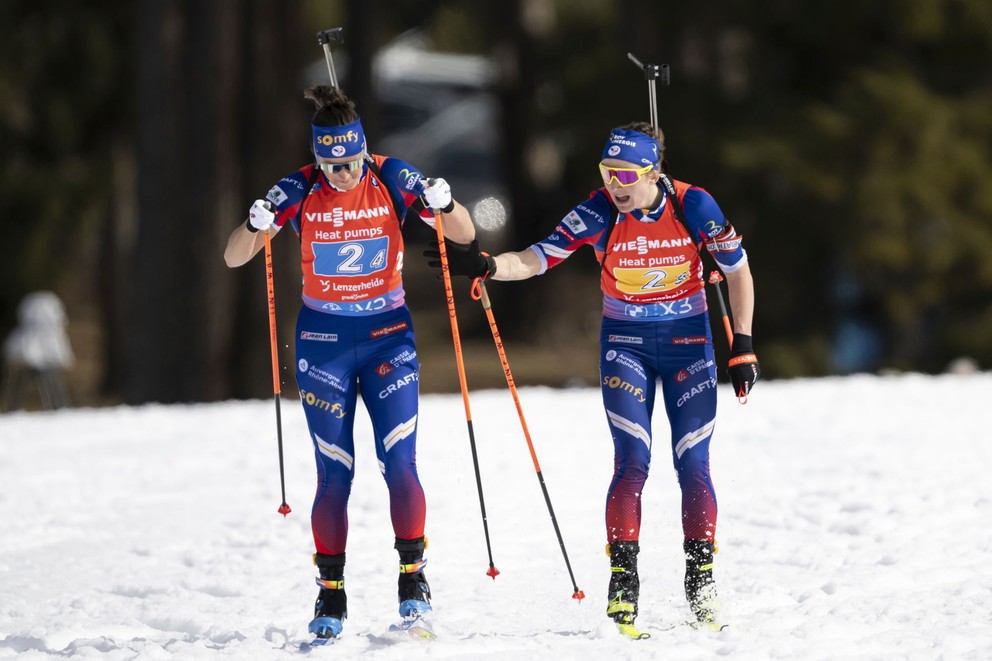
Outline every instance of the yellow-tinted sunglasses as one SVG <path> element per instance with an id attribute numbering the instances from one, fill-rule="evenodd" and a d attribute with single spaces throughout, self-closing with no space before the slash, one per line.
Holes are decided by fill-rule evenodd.
<path id="1" fill-rule="evenodd" d="M 608 185 L 615 179 L 620 186 L 627 187 L 635 184 L 644 175 L 656 167 L 656 164 L 650 164 L 641 168 L 619 168 L 606 166 L 601 162 L 599 167 L 604 183 Z"/>
<path id="2" fill-rule="evenodd" d="M 317 167 L 329 175 L 335 173 L 345 170 L 350 172 L 354 172 L 362 168 L 366 157 L 363 155 L 355 159 L 339 163 L 317 162 Z"/>

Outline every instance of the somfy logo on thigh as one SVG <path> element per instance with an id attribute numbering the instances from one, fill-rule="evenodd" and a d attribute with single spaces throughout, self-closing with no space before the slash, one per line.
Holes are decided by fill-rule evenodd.
<path id="1" fill-rule="evenodd" d="M 302 390 L 299 391 L 301 400 L 305 405 L 314 407 L 335 414 L 338 419 L 345 417 L 347 413 L 343 408 L 341 404 L 336 402 L 332 403 L 320 398 L 315 393 Z"/>
<path id="2" fill-rule="evenodd" d="M 643 388 L 634 385 L 618 376 L 608 376 L 603 376 L 602 384 L 611 389 L 619 389 L 628 393 L 635 397 L 639 402 L 644 403 L 646 399 Z"/>

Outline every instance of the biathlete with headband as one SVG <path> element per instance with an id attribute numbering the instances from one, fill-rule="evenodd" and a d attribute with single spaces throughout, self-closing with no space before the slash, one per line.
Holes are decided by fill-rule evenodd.
<path id="1" fill-rule="evenodd" d="M 471 277 L 521 281 L 560 264 L 582 245 L 592 245 L 602 268 L 603 311 L 600 359 L 601 391 L 615 450 L 615 469 L 606 500 L 606 531 L 611 564 L 607 612 L 625 635 L 643 636 L 635 627 L 639 589 L 637 562 L 643 488 L 648 475 L 652 450 L 652 417 L 658 383 L 670 425 L 672 456 L 682 494 L 682 523 L 686 561 L 685 593 L 695 617 L 706 626 L 720 627 L 713 576 L 717 505 L 709 464 L 709 447 L 715 424 L 717 374 L 704 289 L 703 268 L 699 251 L 706 246 L 726 276 L 735 329 L 729 373 L 736 394 L 747 395 L 760 374 L 752 346 L 751 329 L 754 301 L 752 278 L 741 240 L 709 192 L 681 181 L 672 182 L 686 222 L 682 223 L 661 180 L 665 136 L 647 123 L 637 122 L 610 131 L 599 167 L 605 184 L 568 212 L 548 237 L 525 250 L 490 256 L 480 251 L 477 240 L 465 245 L 446 241 L 450 273 Z"/>
<path id="2" fill-rule="evenodd" d="M 338 636 L 347 613 L 344 572 L 348 525 L 347 506 L 354 474 L 354 420 L 359 393 L 371 419 L 378 462 L 388 488 L 391 520 L 399 557 L 398 599 L 400 613 L 409 624 L 430 610 L 430 592 L 424 573 L 425 496 L 417 474 L 416 454 L 419 390 L 419 367 L 411 318 L 406 304 L 402 276 L 405 249 L 400 227 L 408 209 L 413 208 L 427 224 L 434 226 L 433 209 L 441 211 L 447 233 L 459 242 L 470 242 L 476 234 L 467 210 L 452 199 L 450 187 L 443 179 L 426 180 L 418 169 L 399 159 L 368 153 L 361 122 L 353 102 L 337 88 L 315 85 L 304 93 L 317 107 L 312 119 L 312 145 L 316 161 L 281 179 L 250 208 L 248 220 L 231 233 L 224 257 L 230 267 L 246 264 L 264 245 L 264 232 L 277 232 L 289 222 L 301 240 L 303 295 L 295 332 L 296 378 L 316 458 L 317 486 L 311 517 L 319 590 L 310 631 L 320 639 Z"/>

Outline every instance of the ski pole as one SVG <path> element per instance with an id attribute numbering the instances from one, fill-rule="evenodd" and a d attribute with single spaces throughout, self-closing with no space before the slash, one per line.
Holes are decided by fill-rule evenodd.
<path id="1" fill-rule="evenodd" d="M 732 350 L 733 344 L 733 332 L 727 309 L 720 285 L 720 282 L 724 279 L 718 271 L 715 270 L 710 273 L 708 282 L 714 286 L 721 313 L 722 319 L 728 342 L 728 348 Z M 747 393 L 737 393 L 738 400 L 742 405 L 747 404 L 748 398 Z"/>
<path id="2" fill-rule="evenodd" d="M 637 67 L 641 69 L 648 84 L 649 106 L 649 113 L 652 126 L 657 131 L 659 127 L 658 120 L 656 83 L 660 78 L 661 84 L 667 86 L 670 82 L 670 68 L 668 64 L 659 65 L 653 64 L 644 64 L 636 57 L 632 53 L 628 52 L 628 57 Z"/>
<path id="3" fill-rule="evenodd" d="M 264 236 L 264 243 L 270 338 L 270 344 L 273 379 L 273 387 L 276 417 L 277 437 L 282 501 L 277 511 L 285 517 L 292 511 L 286 500 L 283 449 L 281 422 L 280 395 L 279 366 L 275 309 L 275 300 L 273 270 L 270 232 L 266 230 Z"/>
<path id="4" fill-rule="evenodd" d="M 491 331 L 504 372 L 507 383 L 517 410 L 523 432 L 544 497 L 558 542 L 560 546 L 566 567 L 573 586 L 573 598 L 581 601 L 585 596 L 583 591 L 577 586 L 560 529 L 535 451 L 506 354 L 491 307 L 491 303 L 484 282 L 480 279 L 476 279 L 473 284 L 471 294 L 473 298 L 480 301 L 488 319 Z"/>
<path id="5" fill-rule="evenodd" d="M 718 271 L 715 270 L 710 273 L 708 281 L 715 289 L 721 313 L 723 323 L 728 341 L 728 346 L 732 346 L 733 342 L 733 333 L 727 310 L 720 285 L 724 278 Z"/>
<path id="6" fill-rule="evenodd" d="M 335 88 L 339 87 L 334 66 L 330 43 L 343 43 L 343 28 L 338 27 L 319 31 L 317 34 L 318 43 L 323 47 L 326 63 L 331 84 Z"/>
<path id="7" fill-rule="evenodd" d="M 482 519 L 489 561 L 489 567 L 486 574 L 494 580 L 500 572 L 494 565 L 492 554 L 490 538 L 480 470 L 476 446 L 465 371 L 452 287 L 444 239 L 441 216 L 439 210 L 434 210 L 435 226 L 439 248 L 441 267 L 447 302 L 460 386 L 465 412 L 474 469 L 480 503 Z"/>

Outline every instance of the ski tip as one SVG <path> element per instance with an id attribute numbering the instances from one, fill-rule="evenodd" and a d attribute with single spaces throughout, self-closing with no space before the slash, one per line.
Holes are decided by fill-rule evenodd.
<path id="1" fill-rule="evenodd" d="M 487 571 L 486 570 L 486 575 L 491 577 L 495 581 L 496 576 L 500 574 L 499 570 L 495 566 L 491 565 Z"/>
<path id="2" fill-rule="evenodd" d="M 282 503 L 277 512 L 281 514 L 285 517 L 292 511 L 289 505 L 285 503 Z"/>
<path id="3" fill-rule="evenodd" d="M 437 637 L 433 631 L 431 625 L 421 617 L 419 616 L 413 618 L 405 619 L 402 623 L 390 625 L 387 631 L 387 635 L 395 637 L 408 637 L 423 640 L 435 640 Z"/>
<path id="4" fill-rule="evenodd" d="M 336 639 L 334 638 L 315 638 L 314 640 L 301 642 L 298 649 L 305 654 L 317 647 L 325 646 L 333 644 Z"/>
<path id="5" fill-rule="evenodd" d="M 633 640 L 642 640 L 650 638 L 650 634 L 646 632 L 637 629 L 631 624 L 617 623 L 617 630 L 623 635 Z"/>
<path id="6" fill-rule="evenodd" d="M 576 589 L 577 590 L 573 593 L 572 598 L 577 600 L 581 605 L 581 600 L 585 598 L 585 594 L 582 590 Z"/>
<path id="7" fill-rule="evenodd" d="M 720 632 L 728 628 L 728 624 L 716 622 L 695 622 L 690 624 L 697 630 L 706 630 L 716 632 Z"/>

